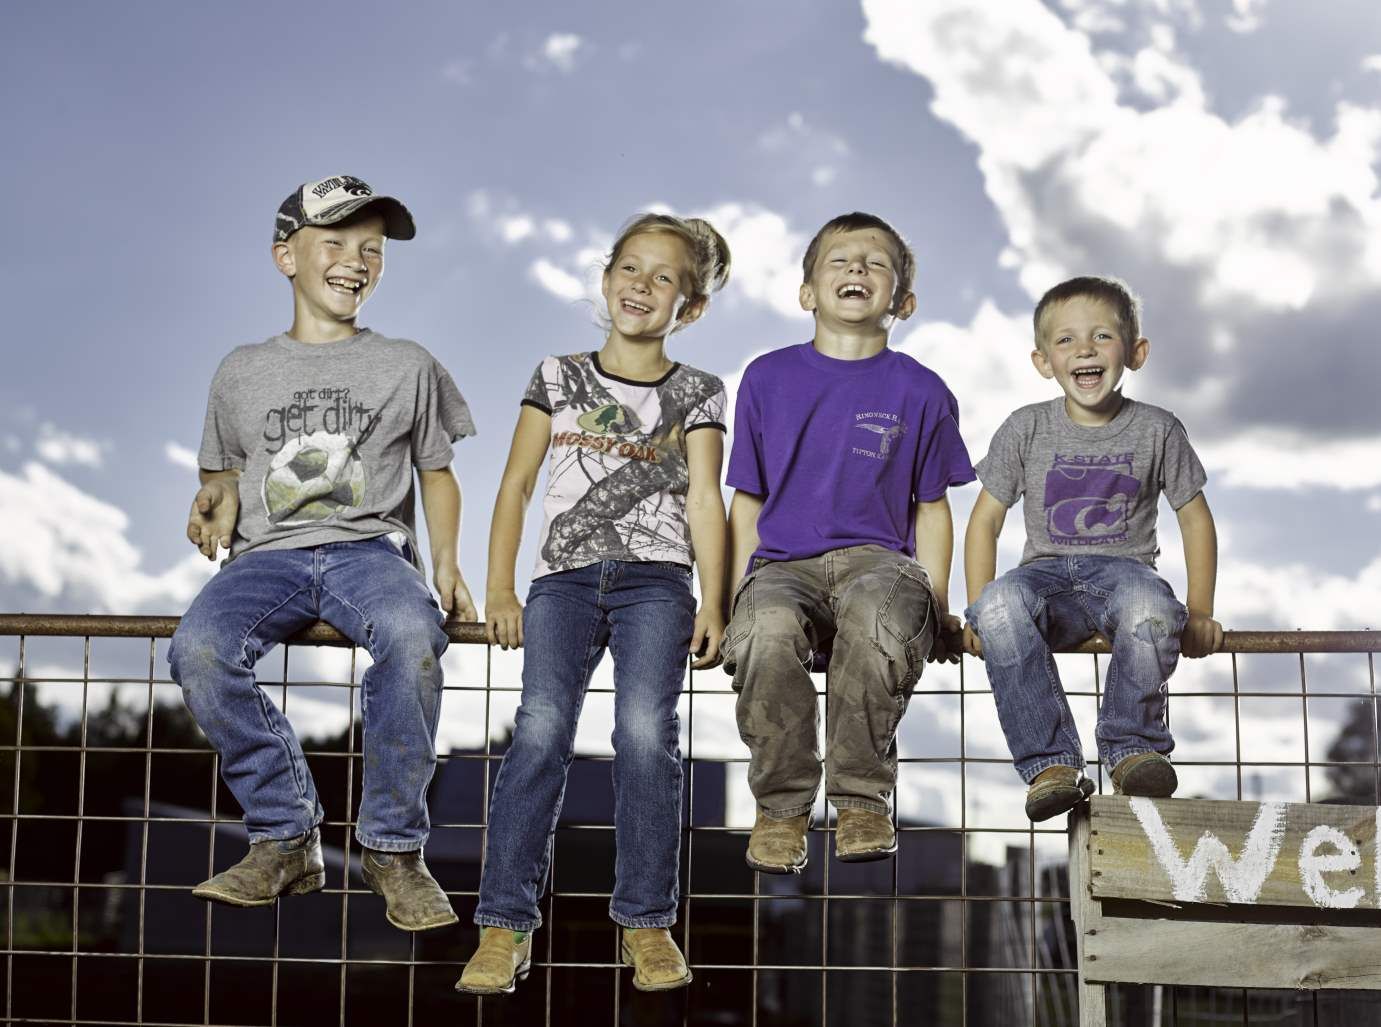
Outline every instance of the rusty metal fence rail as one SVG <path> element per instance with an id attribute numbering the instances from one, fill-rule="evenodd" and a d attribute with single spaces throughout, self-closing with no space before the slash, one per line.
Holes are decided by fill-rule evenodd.
<path id="1" fill-rule="evenodd" d="M 350 852 L 360 776 L 359 679 L 363 655 L 325 624 L 305 631 L 259 668 L 264 686 L 291 716 L 302 708 L 340 713 L 338 730 L 304 734 L 304 746 L 326 809 L 327 888 L 251 912 L 210 907 L 190 898 L 190 886 L 244 852 L 238 809 L 218 778 L 217 760 L 187 717 L 167 673 L 164 646 L 177 618 L 0 615 L 0 857 L 3 886 L 4 1022 L 91 1024 L 447 1024 L 1052 1025 L 1078 1022 L 1062 820 L 1035 827 L 1026 821 L 980 665 L 928 668 L 903 724 L 898 797 L 899 857 L 881 864 L 840 864 L 831 858 L 832 812 L 818 807 L 806 875 L 784 879 L 752 874 L 743 864 L 746 753 L 723 733 L 732 722 L 729 680 L 719 672 L 689 673 L 681 707 L 687 775 L 682 852 L 682 912 L 676 931 L 697 978 L 687 991 L 647 996 L 631 990 L 605 910 L 612 882 L 613 840 L 606 751 L 576 756 L 531 976 L 512 997 L 478 1000 L 451 990 L 476 935 L 468 925 L 477 892 L 488 796 L 519 692 L 513 667 L 486 647 L 478 624 L 448 628 L 465 663 L 448 674 L 442 718 L 462 722 L 472 741 L 443 755 L 431 796 L 433 831 L 427 858 L 463 920 L 460 928 L 409 937 L 385 925 L 380 901 L 362 885 Z M 1170 691 L 1183 795 L 1381 803 L 1381 763 L 1375 664 L 1381 632 L 1229 632 L 1223 654 L 1180 666 Z M 1130 1025 L 1381 1022 L 1367 996 L 1127 987 L 1109 997 L 1113 1021 Z M 1106 645 L 1097 639 L 1058 659 L 1083 735 L 1089 740 Z M 300 673 L 304 651 L 323 646 L 347 648 L 339 675 Z M 1108 791 L 1103 767 L 1088 771 Z"/>

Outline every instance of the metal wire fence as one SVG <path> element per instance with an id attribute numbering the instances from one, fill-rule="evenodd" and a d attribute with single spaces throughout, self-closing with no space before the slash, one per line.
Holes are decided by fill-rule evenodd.
<path id="1" fill-rule="evenodd" d="M 981 664 L 929 667 L 916 690 L 900 738 L 896 859 L 849 865 L 832 859 L 833 812 L 818 805 L 805 874 L 779 878 L 751 873 L 742 858 L 752 807 L 744 782 L 746 755 L 731 732 L 733 693 L 720 671 L 689 673 L 681 705 L 686 785 L 683 807 L 681 915 L 675 931 L 696 976 L 689 989 L 651 996 L 633 991 L 607 911 L 614 864 L 609 753 L 593 746 L 573 764 L 531 976 L 513 996 L 479 1000 L 451 989 L 477 937 L 469 923 L 477 895 L 489 794 L 517 704 L 516 656 L 488 650 L 476 625 L 454 626 L 442 718 L 463 741 L 442 757 L 430 796 L 433 825 L 427 860 L 461 917 L 461 927 L 409 936 L 386 925 L 380 900 L 361 883 L 352 834 L 362 770 L 358 700 L 364 654 L 345 648 L 337 673 L 322 674 L 313 653 L 347 643 L 325 624 L 309 629 L 260 666 L 260 681 L 298 727 L 323 803 L 327 888 L 259 910 L 218 909 L 191 898 L 191 886 L 244 854 L 240 811 L 219 779 L 217 758 L 183 710 L 163 652 L 176 618 L 0 616 L 0 860 L 4 860 L 4 1017 L 6 1023 L 246 1025 L 311 1024 L 435 1024 L 1056 1025 L 1077 1022 L 1077 988 L 1062 820 L 1034 827 L 1021 814 L 1022 788 L 1007 759 Z M 1224 653 L 1180 666 L 1171 688 L 1182 796 L 1381 803 L 1375 659 L 1381 636 L 1371 632 L 1230 632 Z M 1124 987 L 1109 994 L 1114 1022 L 1125 1024 L 1349 1024 L 1381 1021 L 1381 1006 L 1364 994 Z M 1099 696 L 1102 643 L 1057 658 L 1082 735 L 1089 739 Z M 596 680 L 590 703 L 612 689 Z M 1088 769 L 1106 791 L 1104 767 Z"/>

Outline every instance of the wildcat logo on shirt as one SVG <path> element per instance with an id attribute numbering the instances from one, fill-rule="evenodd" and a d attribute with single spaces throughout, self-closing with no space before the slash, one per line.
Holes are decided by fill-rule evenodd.
<path id="1" fill-rule="evenodd" d="M 1044 505 L 1048 535 L 1052 543 L 1059 545 L 1097 545 L 1125 541 L 1128 535 L 1127 519 L 1130 506 L 1140 490 L 1140 480 L 1133 476 L 1133 452 L 1102 456 L 1087 456 L 1055 454 L 1045 480 Z"/>

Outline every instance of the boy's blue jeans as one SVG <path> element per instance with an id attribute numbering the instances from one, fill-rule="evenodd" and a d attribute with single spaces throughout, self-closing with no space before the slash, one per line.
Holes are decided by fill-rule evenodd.
<path id="1" fill-rule="evenodd" d="M 1174 748 L 1166 720 L 1166 683 L 1177 664 L 1187 611 L 1153 569 L 1136 559 L 1102 556 L 1045 557 L 1013 569 L 988 584 L 965 616 L 979 637 L 1000 720 L 1016 769 L 1028 783 L 1043 770 L 1056 765 L 1084 768 L 1083 751 L 1052 655 L 1052 649 L 1073 646 L 1100 630 L 1113 644 L 1096 730 L 1099 759 L 1110 768 L 1129 755 L 1151 751 L 1167 754 Z"/>
<path id="2" fill-rule="evenodd" d="M 573 753 L 577 722 L 588 683 L 607 646 L 614 660 L 613 782 L 615 805 L 616 874 L 609 916 L 624 927 L 670 927 L 677 919 L 682 777 L 677 704 L 683 686 L 695 614 L 690 568 L 668 563 L 605 561 L 578 569 L 550 574 L 533 580 L 523 614 L 523 689 L 512 740 L 498 773 L 491 802 L 484 863 L 475 924 L 531 932 L 542 923 L 538 904 L 550 866 L 552 841 Z"/>
<path id="3" fill-rule="evenodd" d="M 390 540 L 383 537 L 300 549 L 252 551 L 234 559 L 206 584 L 182 619 L 168 652 L 172 673 L 195 720 L 221 756 L 222 776 L 244 811 L 250 842 L 291 839 L 315 827 L 324 816 L 300 746 L 290 723 L 255 681 L 253 666 L 275 644 L 321 618 L 368 651 L 374 662 L 361 679 L 364 773 L 356 837 L 363 846 L 382 851 L 412 851 L 422 847 L 430 829 L 425 797 L 436 763 L 434 744 L 442 692 L 441 657 L 447 646 L 442 614 L 421 574 Z"/>

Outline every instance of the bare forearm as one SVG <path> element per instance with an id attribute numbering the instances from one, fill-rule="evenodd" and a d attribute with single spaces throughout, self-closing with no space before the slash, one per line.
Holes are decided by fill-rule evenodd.
<path id="1" fill-rule="evenodd" d="M 936 501 L 918 504 L 915 521 L 916 541 L 916 559 L 926 571 L 930 579 L 932 590 L 942 613 L 949 613 L 949 589 L 953 547 L 953 524 L 951 511 L 946 496 Z"/>
<path id="2" fill-rule="evenodd" d="M 1214 613 L 1217 563 L 1217 540 L 1214 522 L 1204 506 L 1205 515 L 1191 515 L 1180 520 L 1187 574 L 1187 606 L 1191 613 L 1212 617 Z"/>
<path id="3" fill-rule="evenodd" d="M 489 539 L 486 592 L 491 594 L 497 591 L 513 591 L 515 587 L 515 564 L 521 542 L 523 522 L 530 494 L 508 482 L 503 482 L 496 497 Z"/>
<path id="4" fill-rule="evenodd" d="M 226 482 L 234 486 L 241 474 L 240 469 L 229 469 L 218 471 L 211 471 L 199 467 L 199 480 L 202 486 L 214 482 Z"/>
<path id="5" fill-rule="evenodd" d="M 763 498 L 737 490 L 731 501 L 728 523 L 730 561 L 727 571 L 732 585 L 745 575 L 751 556 L 758 548 L 760 540 L 757 528 L 758 518 L 763 506 Z"/>
<path id="6" fill-rule="evenodd" d="M 982 488 L 972 509 L 965 533 L 964 562 L 967 604 L 971 606 L 979 597 L 983 589 L 996 575 L 996 562 L 997 544 L 1005 519 L 1007 508 Z"/>
<path id="7" fill-rule="evenodd" d="M 715 489 L 703 495 L 688 497 L 687 516 L 691 540 L 699 575 L 702 606 L 707 609 L 722 610 L 725 604 L 725 560 L 727 532 L 725 511 L 719 491 Z"/>
<path id="8" fill-rule="evenodd" d="M 965 535 L 964 566 L 967 604 L 971 606 L 978 598 L 984 587 L 996 577 L 996 535 L 971 522 Z"/>
<path id="9" fill-rule="evenodd" d="M 460 486 L 451 469 L 447 467 L 439 470 L 419 471 L 419 479 L 423 512 L 427 527 L 433 567 L 456 564 L 461 519 L 462 501 Z"/>

